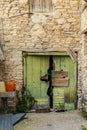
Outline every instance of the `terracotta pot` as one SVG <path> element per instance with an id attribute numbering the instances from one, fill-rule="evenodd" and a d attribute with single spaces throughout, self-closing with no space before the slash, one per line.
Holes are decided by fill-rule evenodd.
<path id="1" fill-rule="evenodd" d="M 15 91 L 15 82 L 13 81 L 8 81 L 6 82 L 5 83 L 7 93 L 8 92 Z"/>

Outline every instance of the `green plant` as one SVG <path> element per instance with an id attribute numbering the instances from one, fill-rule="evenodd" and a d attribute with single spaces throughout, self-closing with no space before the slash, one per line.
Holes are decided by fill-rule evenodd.
<path id="1" fill-rule="evenodd" d="M 81 114 L 86 120 L 87 118 L 87 113 L 84 107 L 83 109 L 82 107 Z"/>
<path id="2" fill-rule="evenodd" d="M 87 128 L 83 126 L 81 126 L 81 129 L 83 130 L 87 130 Z"/>
<path id="3" fill-rule="evenodd" d="M 82 130 L 87 130 L 87 128 L 82 128 Z"/>
<path id="4" fill-rule="evenodd" d="M 58 105 L 55 105 L 55 110 L 62 109 L 64 109 L 64 104 L 59 103 Z"/>
<path id="5" fill-rule="evenodd" d="M 31 95 L 30 91 L 25 87 L 22 87 L 21 91 L 17 91 L 17 101 L 16 108 L 16 112 L 26 112 L 32 108 L 34 106 L 36 102 L 35 98 Z"/>

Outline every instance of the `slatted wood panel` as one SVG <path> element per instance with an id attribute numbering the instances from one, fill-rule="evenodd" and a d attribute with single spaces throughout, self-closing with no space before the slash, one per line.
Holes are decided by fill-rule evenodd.
<path id="1" fill-rule="evenodd" d="M 67 78 L 68 76 L 68 71 L 62 71 L 64 70 L 60 71 L 62 70 L 58 71 L 53 70 L 52 73 L 52 86 L 56 87 L 60 86 L 58 87 L 64 86 L 68 86 L 69 84 L 69 78 Z"/>
<path id="2" fill-rule="evenodd" d="M 52 11 L 52 0 L 30 0 L 30 11 L 33 12 L 48 12 Z"/>
<path id="3" fill-rule="evenodd" d="M 75 102 L 77 101 L 75 101 L 76 97 L 76 63 L 73 62 L 69 56 L 54 56 L 55 70 L 58 71 L 63 70 L 68 72 L 69 84 L 67 87 L 61 86 L 62 88 L 60 89 L 64 89 L 65 101 L 65 103 L 73 103 L 75 106 Z"/>
<path id="4" fill-rule="evenodd" d="M 52 81 L 52 86 L 57 87 L 62 87 L 60 86 L 65 87 L 65 86 L 68 87 L 69 85 L 69 78 L 59 78 L 55 77 L 55 79 L 53 76 Z"/>
<path id="5" fill-rule="evenodd" d="M 68 75 L 68 71 L 60 71 L 62 70 L 58 71 L 53 70 L 52 73 L 52 77 L 63 78 L 67 77 Z"/>
<path id="6" fill-rule="evenodd" d="M 25 78 L 24 80 L 27 87 L 30 91 L 31 95 L 36 99 L 42 99 L 43 101 L 43 98 L 47 98 L 48 100 L 47 92 L 48 84 L 45 82 L 43 82 L 40 80 L 41 76 L 45 75 L 46 73 L 47 75 L 47 70 L 49 66 L 49 56 L 41 56 L 29 55 L 26 60 L 24 67 L 24 77 L 25 75 L 24 79 Z M 46 103 L 47 105 L 47 102 Z"/>
<path id="7" fill-rule="evenodd" d="M 57 110 L 63 109 L 64 111 L 65 105 L 65 99 L 64 94 L 64 90 L 65 89 L 61 88 L 54 87 L 53 90 L 53 108 Z"/>

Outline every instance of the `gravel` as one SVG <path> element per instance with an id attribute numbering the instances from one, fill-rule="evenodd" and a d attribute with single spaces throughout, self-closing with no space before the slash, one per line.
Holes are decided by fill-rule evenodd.
<path id="1" fill-rule="evenodd" d="M 28 113 L 27 116 L 29 118 L 25 119 L 24 119 L 18 123 L 14 126 L 14 130 L 83 130 L 81 128 L 83 127 L 81 126 L 87 127 L 87 120 L 86 120 L 82 117 L 81 116 L 79 112 L 77 111 L 67 111 L 65 112 L 57 112 L 41 113 Z"/>

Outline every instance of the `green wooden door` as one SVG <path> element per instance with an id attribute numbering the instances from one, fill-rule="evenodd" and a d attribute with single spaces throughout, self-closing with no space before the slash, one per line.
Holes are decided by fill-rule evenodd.
<path id="1" fill-rule="evenodd" d="M 47 70 L 49 66 L 49 56 L 45 56 L 41 55 L 43 56 L 37 55 L 30 55 L 25 58 L 24 59 L 24 85 L 25 83 L 27 87 L 30 91 L 32 96 L 35 97 L 36 100 L 41 104 L 41 103 L 43 104 L 47 103 L 48 99 L 47 93 L 48 83 L 46 82 L 41 81 L 40 78 L 40 77 L 45 75 L 46 73 L 47 75 Z"/>
<path id="2" fill-rule="evenodd" d="M 39 99 L 41 103 L 42 98 L 44 103 L 45 102 L 47 101 L 44 99 L 48 99 L 47 92 L 48 87 L 48 83 L 44 81 L 41 81 L 40 78 L 42 76 L 48 73 L 47 72 L 47 71 L 49 67 L 49 61 L 50 55 L 52 56 L 53 54 L 53 61 L 55 65 L 55 71 L 58 71 L 63 70 L 68 72 L 69 84 L 68 86 L 64 87 L 65 86 L 58 87 L 60 91 L 60 88 L 63 93 L 64 91 L 64 97 L 65 107 L 70 109 L 74 108 L 76 101 L 76 63 L 73 62 L 71 58 L 67 55 L 61 55 L 56 53 L 55 55 L 55 53 L 49 54 L 51 53 L 46 54 L 42 54 L 42 52 L 40 56 L 40 54 L 29 55 L 26 57 L 24 57 L 24 83 L 30 91 L 33 97 L 34 95 L 35 99 Z"/>
<path id="3" fill-rule="evenodd" d="M 60 86 L 57 88 L 64 91 L 64 96 L 65 108 L 70 109 L 74 109 L 75 108 L 76 98 L 76 63 L 72 61 L 72 59 L 68 56 L 54 56 L 53 60 L 54 58 L 55 70 L 57 71 L 64 70 L 62 71 L 67 71 L 68 72 L 69 84 L 69 85 L 65 87 L 64 86 Z"/>

